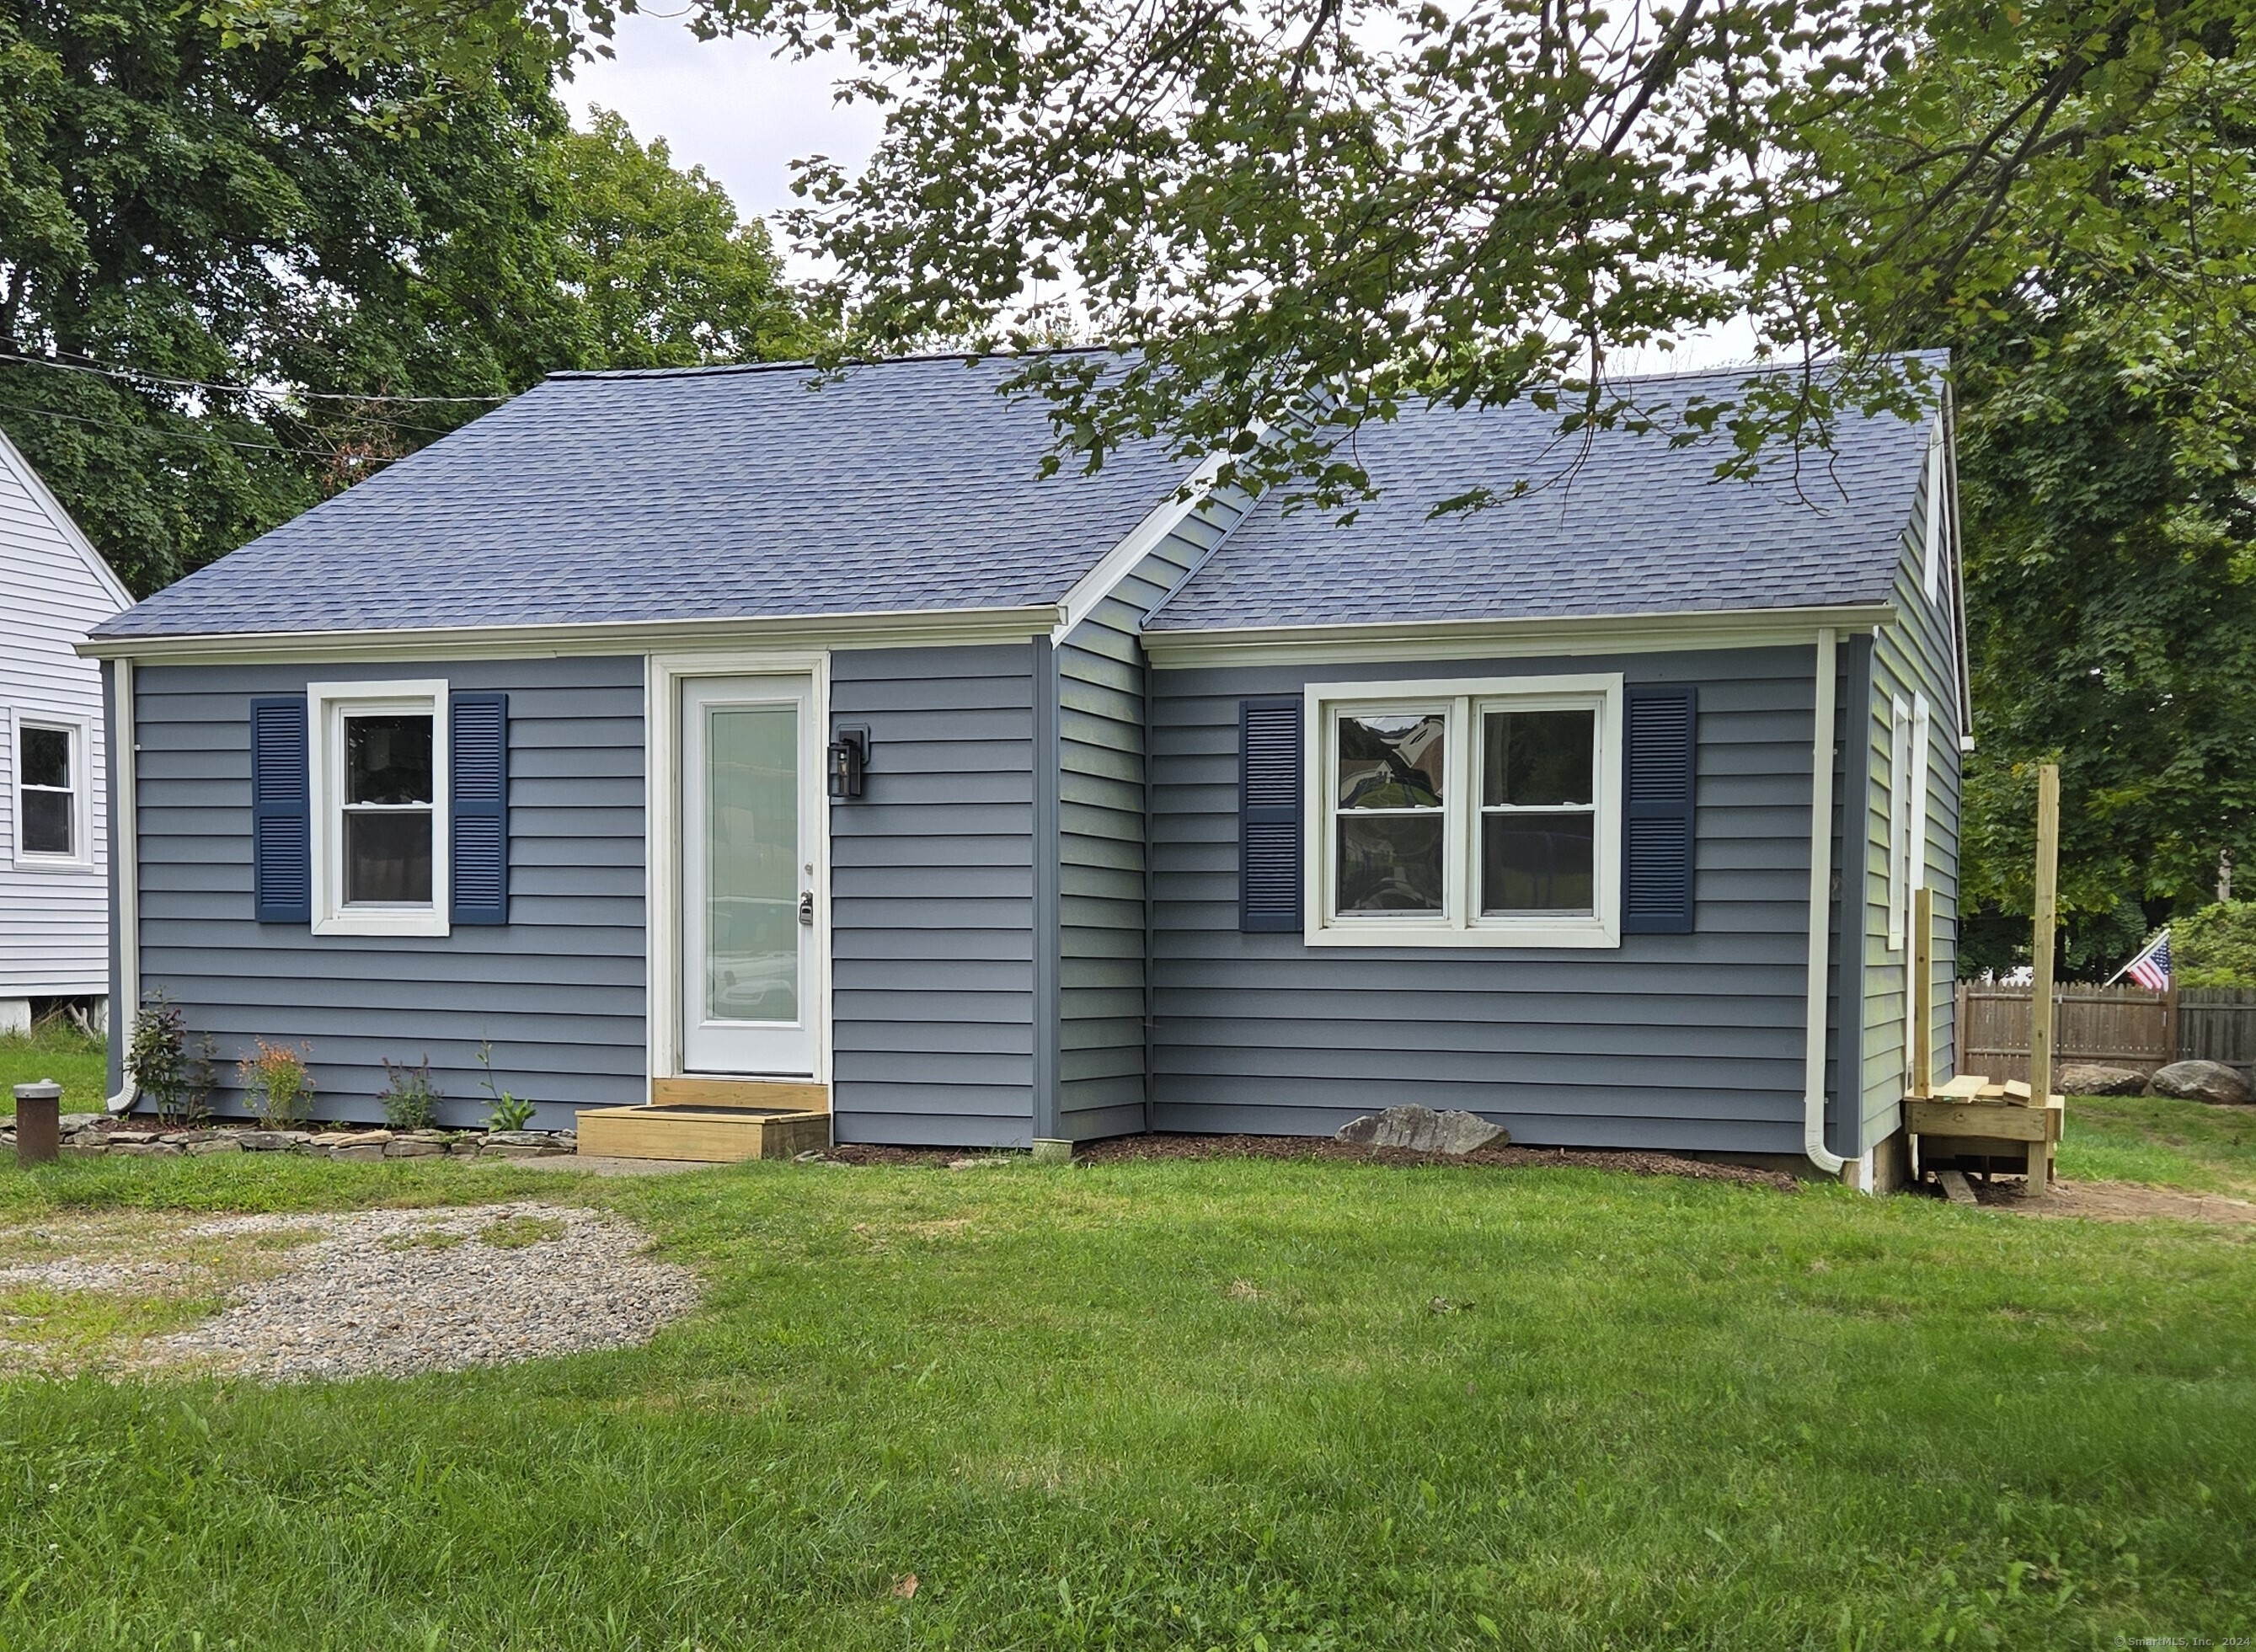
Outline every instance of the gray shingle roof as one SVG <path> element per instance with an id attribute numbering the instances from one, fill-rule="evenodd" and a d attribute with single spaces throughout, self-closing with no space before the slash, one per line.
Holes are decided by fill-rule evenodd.
<path id="1" fill-rule="evenodd" d="M 1117 454 L 1097 476 L 1036 477 L 1051 436 L 1044 404 L 994 393 L 1011 363 L 927 359 L 871 365 L 812 390 L 807 369 L 793 367 L 559 376 L 101 625 L 97 636 L 157 636 L 776 617 L 1008 607 L 1052 603 L 1180 483 L 1187 469 L 1150 444 Z"/>
<path id="2" fill-rule="evenodd" d="M 1888 599 L 1925 464 L 1926 431 L 1893 417 L 1846 417 L 1836 430 L 1833 450 L 1777 455 L 1755 483 L 1715 481 L 1715 444 L 1671 449 L 1662 436 L 1602 432 L 1583 455 L 1578 439 L 1559 437 L 1555 417 L 1523 403 L 1502 408 L 1406 411 L 1396 423 L 1364 427 L 1356 451 L 1382 495 L 1346 526 L 1314 507 L 1287 514 L 1273 499 L 1261 502 L 1202 569 L 1158 611 L 1149 630 L 1202 631 L 1385 622 L 1619 615 L 1875 603 Z M 1726 395 L 1746 374 L 1670 375 L 1664 395 Z M 1500 500 L 1484 510 L 1430 517 L 1435 505 L 1484 485 Z M 1536 490 L 1517 498 L 1504 497 L 1522 477 Z"/>

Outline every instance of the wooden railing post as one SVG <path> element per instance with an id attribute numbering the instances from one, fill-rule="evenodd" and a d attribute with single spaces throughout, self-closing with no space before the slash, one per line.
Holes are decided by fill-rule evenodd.
<path id="1" fill-rule="evenodd" d="M 2048 763 L 2040 766 L 2039 774 L 2032 959 L 2033 978 L 2029 1084 L 2033 1106 L 2048 1108 L 2053 1077 L 2054 991 L 2060 796 L 2059 768 Z M 2048 1191 L 2048 1141 L 2030 1142 L 2027 1154 L 2028 1193 L 2040 1196 Z"/>

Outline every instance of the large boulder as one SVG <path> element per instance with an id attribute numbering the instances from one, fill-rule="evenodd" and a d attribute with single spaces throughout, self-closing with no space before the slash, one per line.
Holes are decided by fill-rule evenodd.
<path id="1" fill-rule="evenodd" d="M 1486 1146 L 1508 1144 L 1508 1133 L 1470 1112 L 1456 1110 L 1438 1112 L 1424 1105 L 1413 1104 L 1390 1106 L 1379 1113 L 1355 1119 L 1336 1132 L 1336 1140 L 1350 1144 L 1455 1155 L 1466 1154 Z"/>
<path id="2" fill-rule="evenodd" d="M 2154 1091 L 2161 1095 L 2205 1102 L 2245 1105 L 2256 1101 L 2256 1088 L 2233 1067 L 2215 1062 L 2195 1060 L 2175 1063 L 2158 1070 L 2150 1081 Z"/>
<path id="3" fill-rule="evenodd" d="M 2147 1075 L 2139 1070 L 2099 1064 L 2071 1063 L 2060 1069 L 2054 1080 L 2060 1092 L 2069 1095 L 2097 1096 L 2140 1095 L 2147 1084 Z"/>

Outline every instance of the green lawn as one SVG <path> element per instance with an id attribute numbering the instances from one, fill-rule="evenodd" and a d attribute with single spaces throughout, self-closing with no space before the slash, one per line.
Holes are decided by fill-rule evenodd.
<path id="1" fill-rule="evenodd" d="M 2119 1647 L 2124 1638 L 2256 1632 L 2256 1243 L 2241 1229 L 2031 1220 L 1929 1202 L 1547 1170 L 1391 1169 L 1336 1162 L 1223 1161 L 962 1171 L 760 1165 L 611 1183 L 486 1165 L 321 1163 L 257 1158 L 81 1162 L 0 1175 L 0 1219 L 20 1229 L 134 1208 L 279 1208 L 522 1195 L 601 1200 L 635 1218 L 711 1281 L 708 1310 L 645 1349 L 398 1383 L 18 1381 L 0 1385 L 0 1644 L 14 1648 L 1132 1648 Z"/>
<path id="2" fill-rule="evenodd" d="M 2154 1097 L 2079 1098 L 2071 1100 L 2058 1162 L 2063 1176 L 2126 1181 L 2256 1198 L 2256 1107 L 2231 1107 Z"/>
<path id="3" fill-rule="evenodd" d="M 100 1112 L 106 1100 L 106 1041 L 88 1036 L 67 1024 L 50 1021 L 43 1024 L 31 1034 L 0 1034 L 0 1116 L 13 1116 L 13 1085 L 52 1078 L 64 1085 L 62 1108 L 66 1112 Z"/>

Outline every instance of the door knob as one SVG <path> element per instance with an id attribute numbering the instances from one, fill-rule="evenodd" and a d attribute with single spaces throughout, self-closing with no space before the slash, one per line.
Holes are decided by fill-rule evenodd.
<path id="1" fill-rule="evenodd" d="M 814 898 L 812 891 L 803 891 L 800 898 L 798 911 L 798 920 L 800 924 L 810 926 L 814 922 Z"/>

